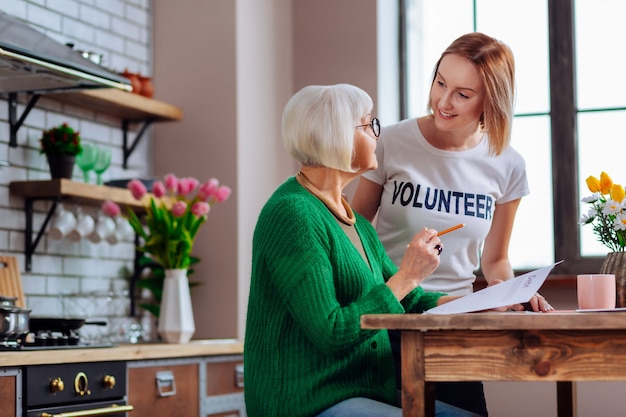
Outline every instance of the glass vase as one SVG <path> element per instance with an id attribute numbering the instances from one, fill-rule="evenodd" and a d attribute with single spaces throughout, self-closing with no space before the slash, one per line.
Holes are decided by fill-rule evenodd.
<path id="1" fill-rule="evenodd" d="M 165 342 L 170 343 L 177 343 L 181 344 L 188 343 L 195 331 L 195 327 L 190 292 L 189 284 L 187 276 L 187 269 L 166 269 L 158 323 L 158 333 Z"/>

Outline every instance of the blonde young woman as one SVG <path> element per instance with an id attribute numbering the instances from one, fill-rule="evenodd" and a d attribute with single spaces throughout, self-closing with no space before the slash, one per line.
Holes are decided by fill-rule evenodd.
<path id="1" fill-rule="evenodd" d="M 488 283 L 514 277 L 508 251 L 515 216 L 522 197 L 529 193 L 524 158 L 509 145 L 514 104 L 515 86 L 513 53 L 507 45 L 483 33 L 469 33 L 458 38 L 444 51 L 435 66 L 426 116 L 405 120 L 383 129 L 377 147 L 378 168 L 363 175 L 359 182 L 352 204 L 353 209 L 375 223 L 378 234 L 391 258 L 398 262 L 410 236 L 427 225 L 441 230 L 463 222 L 464 227 L 442 237 L 443 251 L 438 269 L 420 284 L 428 291 L 439 291 L 454 295 L 471 294 L 476 270 L 480 267 Z M 444 386 L 437 386 L 438 397 L 487 416 L 482 384 L 470 384 L 471 392 L 457 385 L 443 398 Z M 534 311 L 547 311 L 553 308 L 538 294 L 530 301 Z M 460 399 L 465 393 L 469 401 Z"/>

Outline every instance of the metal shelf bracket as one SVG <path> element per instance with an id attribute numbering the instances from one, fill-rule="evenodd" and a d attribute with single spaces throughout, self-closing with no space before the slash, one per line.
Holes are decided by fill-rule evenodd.
<path id="1" fill-rule="evenodd" d="M 41 95 L 36 93 L 32 95 L 23 112 L 19 119 L 17 117 L 17 93 L 14 92 L 9 93 L 8 108 L 8 116 L 10 128 L 10 132 L 9 147 L 17 147 L 17 133 L 19 129 L 23 124 L 24 120 L 35 105 Z"/>
<path id="2" fill-rule="evenodd" d="M 142 137 L 148 128 L 152 124 L 152 120 L 148 120 L 144 121 L 133 142 L 129 145 L 129 141 L 128 134 L 130 121 L 124 119 L 122 123 L 123 137 L 123 168 L 126 169 L 128 168 L 128 160 L 130 156 L 136 147 L 139 141 Z"/>
<path id="3" fill-rule="evenodd" d="M 25 255 L 25 271 L 31 271 L 32 267 L 32 256 L 43 235 L 44 232 L 62 197 L 58 197 L 52 200 L 52 204 L 40 229 L 34 241 L 33 240 L 33 202 L 37 199 L 29 198 L 25 198 L 25 218 L 26 226 L 24 242 L 25 242 L 25 247 L 24 251 Z"/>

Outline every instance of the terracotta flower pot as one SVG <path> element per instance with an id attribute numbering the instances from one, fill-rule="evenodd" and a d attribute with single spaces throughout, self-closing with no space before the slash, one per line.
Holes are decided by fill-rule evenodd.
<path id="1" fill-rule="evenodd" d="M 55 154 L 46 155 L 49 166 L 51 176 L 53 179 L 58 178 L 64 178 L 71 179 L 75 162 L 75 156 L 62 154 L 61 155 Z"/>
<path id="2" fill-rule="evenodd" d="M 131 84 L 132 89 L 132 93 L 139 94 L 141 93 L 142 84 L 140 79 L 139 78 L 138 74 L 128 71 L 128 69 L 125 69 L 125 70 L 121 75 L 129 79 Z"/>
<path id="3" fill-rule="evenodd" d="M 154 87 L 151 78 L 146 76 L 139 75 L 139 79 L 141 83 L 141 92 L 140 94 L 146 97 L 151 98 L 154 96 Z"/>

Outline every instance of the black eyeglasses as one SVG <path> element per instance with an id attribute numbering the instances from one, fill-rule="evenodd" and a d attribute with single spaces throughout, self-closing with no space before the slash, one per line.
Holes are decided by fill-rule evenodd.
<path id="1" fill-rule="evenodd" d="M 369 127 L 373 130 L 374 136 L 378 138 L 381 130 L 380 123 L 379 119 L 375 118 L 372 118 L 371 122 L 367 124 L 359 125 L 355 126 L 358 128 L 359 127 Z"/>

